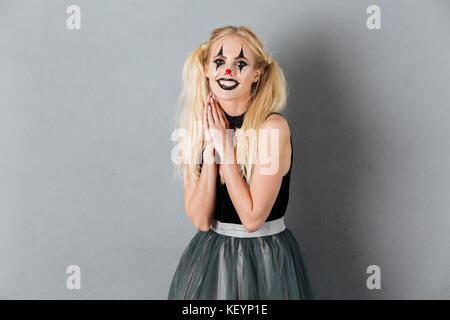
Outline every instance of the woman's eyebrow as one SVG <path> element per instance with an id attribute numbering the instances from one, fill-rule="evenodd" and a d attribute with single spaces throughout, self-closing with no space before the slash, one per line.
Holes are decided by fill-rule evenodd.
<path id="1" fill-rule="evenodd" d="M 240 59 L 244 59 L 248 61 L 249 60 L 245 57 L 240 55 L 239 56 L 235 58 L 235 60 Z"/>
<path id="2" fill-rule="evenodd" d="M 248 60 L 247 58 L 238 56 L 239 57 L 235 57 L 234 60 L 243 59 L 244 59 L 248 61 Z M 213 59 L 219 57 L 227 59 L 227 57 L 222 55 L 215 55 L 217 56 L 213 57 Z"/>
<path id="3" fill-rule="evenodd" d="M 238 56 L 234 58 L 234 60 L 243 59 L 247 60 L 248 62 L 248 59 L 244 57 L 242 57 Z M 219 57 L 227 59 L 227 57 L 222 55 L 215 55 L 217 56 L 213 57 L 213 59 Z"/>

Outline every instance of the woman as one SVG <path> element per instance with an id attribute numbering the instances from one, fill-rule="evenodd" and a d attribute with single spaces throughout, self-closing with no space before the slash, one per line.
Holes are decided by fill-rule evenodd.
<path id="1" fill-rule="evenodd" d="M 290 230 L 285 227 L 284 216 L 288 201 L 293 152 L 288 121 L 279 113 L 284 109 L 286 101 L 286 83 L 282 70 L 266 52 L 260 39 L 247 27 L 229 26 L 213 30 L 210 39 L 189 55 L 185 62 L 183 73 L 184 86 L 180 101 L 181 108 L 177 127 L 186 133 L 180 139 L 186 213 L 198 230 L 184 251 L 171 283 L 168 299 L 307 299 L 312 298 L 307 275 L 298 244 Z"/>

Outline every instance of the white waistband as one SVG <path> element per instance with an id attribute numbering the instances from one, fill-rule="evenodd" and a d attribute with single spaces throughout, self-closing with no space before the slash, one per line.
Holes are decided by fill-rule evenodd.
<path id="1" fill-rule="evenodd" d="M 266 222 L 262 226 L 262 227 L 254 232 L 250 233 L 246 231 L 242 224 L 226 223 L 213 219 L 211 223 L 210 228 L 217 233 L 224 235 L 243 238 L 248 237 L 258 237 L 271 235 L 279 233 L 285 229 L 284 216 L 278 219 Z"/>

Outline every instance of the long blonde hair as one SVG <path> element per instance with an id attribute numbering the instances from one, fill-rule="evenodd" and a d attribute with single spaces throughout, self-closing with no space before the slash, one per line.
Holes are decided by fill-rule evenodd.
<path id="1" fill-rule="evenodd" d="M 206 145 L 202 124 L 204 104 L 209 93 L 209 85 L 206 77 L 205 66 L 209 59 L 211 46 L 218 40 L 230 35 L 238 35 L 243 38 L 255 55 L 255 62 L 254 69 L 263 68 L 258 82 L 252 84 L 249 106 L 244 117 L 241 130 L 236 130 L 233 140 L 235 146 L 238 166 L 245 180 L 250 184 L 254 164 L 256 163 L 259 130 L 263 122 L 271 112 L 281 112 L 286 107 L 287 91 L 287 84 L 282 70 L 274 60 L 267 53 L 262 42 L 257 35 L 246 26 L 226 26 L 212 30 L 209 40 L 202 43 L 186 58 L 183 69 L 183 88 L 178 103 L 178 110 L 176 124 L 176 129 L 182 129 L 185 133 L 179 141 L 178 145 L 181 149 L 181 162 L 176 165 L 178 174 L 183 167 L 183 179 L 189 178 L 196 183 L 200 176 L 200 160 L 202 156 L 202 152 Z M 255 134 L 247 134 L 251 131 Z"/>

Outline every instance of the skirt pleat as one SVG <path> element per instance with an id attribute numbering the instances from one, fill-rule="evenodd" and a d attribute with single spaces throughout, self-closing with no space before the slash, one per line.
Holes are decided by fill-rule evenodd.
<path id="1" fill-rule="evenodd" d="M 313 295 L 309 283 L 308 274 L 299 245 L 291 231 L 287 228 L 281 232 L 273 235 L 249 238 L 235 237 L 219 234 L 211 229 L 205 232 L 198 230 L 183 252 L 172 280 L 168 296 L 168 300 L 259 300 L 266 299 L 270 300 L 313 299 Z"/>

